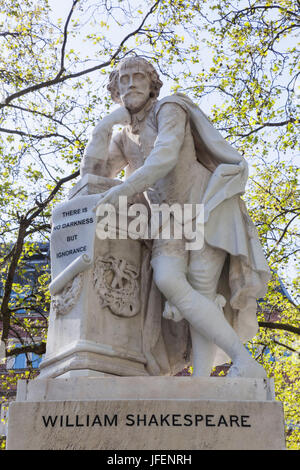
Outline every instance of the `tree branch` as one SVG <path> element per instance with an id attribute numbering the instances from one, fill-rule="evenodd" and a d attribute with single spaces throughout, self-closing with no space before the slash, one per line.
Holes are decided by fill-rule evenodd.
<path id="1" fill-rule="evenodd" d="M 291 352 L 295 352 L 299 354 L 297 355 L 300 355 L 300 352 L 291 347 L 286 345 L 286 344 L 279 342 L 273 339 L 272 341 L 276 344 L 285 348 L 291 351 Z"/>
<path id="2" fill-rule="evenodd" d="M 30 213 L 34 210 L 33 215 L 32 213 L 28 219 L 29 223 L 29 224 L 44 210 L 51 201 L 60 189 L 65 183 L 70 181 L 74 179 L 79 176 L 80 173 L 78 169 L 77 171 L 59 180 L 56 185 L 47 198 L 39 203 L 38 208 L 33 208 L 27 212 L 26 217 L 28 217 Z"/>
<path id="3" fill-rule="evenodd" d="M 235 136 L 240 137 L 247 137 L 256 132 L 266 127 L 280 127 L 296 121 L 296 119 L 292 118 L 289 119 L 284 121 L 273 123 L 271 122 L 265 123 L 255 129 L 253 129 L 247 133 L 245 134 L 235 134 Z"/>
<path id="4" fill-rule="evenodd" d="M 40 140 L 45 138 L 49 138 L 56 137 L 61 138 L 67 141 L 71 144 L 73 144 L 73 142 L 68 138 L 64 135 L 55 132 L 48 134 L 29 134 L 21 130 L 11 129 L 1 128 L 0 126 L 0 132 L 11 134 L 19 135 L 19 136 L 32 138 Z"/>
<path id="5" fill-rule="evenodd" d="M 3 297 L 0 310 L 0 317 L 3 323 L 2 337 L 2 341 L 6 342 L 9 334 L 10 320 L 10 309 L 8 307 L 11 295 L 12 287 L 19 260 L 21 256 L 24 244 L 24 241 L 28 233 L 27 229 L 35 218 L 43 211 L 55 196 L 63 184 L 79 176 L 79 169 L 78 171 L 58 181 L 55 187 L 44 201 L 41 202 L 37 208 L 35 207 L 28 211 L 25 216 L 21 216 L 17 239 L 12 251 L 12 258 L 9 266 L 6 280 L 4 288 Z"/>
<path id="6" fill-rule="evenodd" d="M 299 214 L 294 215 L 291 219 L 290 219 L 283 230 L 283 231 L 280 237 L 276 242 L 275 246 L 272 249 L 268 254 L 267 257 L 269 257 L 274 251 L 276 247 L 282 240 L 287 232 L 288 228 L 293 222 L 298 216 L 299 218 Z"/>
<path id="7" fill-rule="evenodd" d="M 63 75 L 59 72 L 54 78 L 38 84 L 30 86 L 11 95 L 6 98 L 0 105 L 0 109 L 5 107 L 12 101 L 18 98 L 27 94 L 41 89 L 47 87 L 52 86 L 70 79 L 79 77 L 101 69 L 110 65 L 117 57 L 121 51 L 125 43 L 132 37 L 139 33 L 148 18 L 157 8 L 161 0 L 157 0 L 145 16 L 140 24 L 135 30 L 130 33 L 126 35 L 120 43 L 116 50 L 107 61 L 95 66 L 78 72 L 67 74 L 69 75 Z"/>
<path id="8" fill-rule="evenodd" d="M 288 324 L 279 323 L 271 322 L 266 322 L 258 321 L 259 327 L 260 327 L 272 329 L 276 329 L 283 330 L 299 335 L 300 335 L 300 327 L 295 327 Z"/>
<path id="9" fill-rule="evenodd" d="M 73 4 L 70 11 L 65 24 L 64 29 L 63 38 L 64 36 L 61 52 L 61 58 L 60 69 L 56 77 L 57 78 L 58 78 L 62 75 L 65 70 L 64 66 L 65 52 L 66 45 L 67 41 L 68 31 L 68 26 L 77 3 L 80 1 L 78 0 L 73 0 Z"/>
<path id="10" fill-rule="evenodd" d="M 7 32 L 2 32 L 0 33 L 0 37 L 4 37 L 8 36 L 13 37 L 17 37 L 21 35 L 23 33 L 19 32 L 13 32 L 5 31 Z"/>
<path id="11" fill-rule="evenodd" d="M 17 356 L 18 354 L 29 353 L 31 352 L 40 355 L 44 354 L 46 351 L 46 343 L 41 343 L 30 345 L 26 345 L 11 349 L 6 352 L 6 357 Z"/>

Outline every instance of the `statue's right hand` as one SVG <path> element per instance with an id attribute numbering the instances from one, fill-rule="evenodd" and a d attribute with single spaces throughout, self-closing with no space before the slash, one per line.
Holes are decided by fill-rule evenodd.
<path id="1" fill-rule="evenodd" d="M 117 124 L 122 125 L 126 125 L 131 123 L 131 116 L 129 112 L 126 107 L 121 106 L 104 118 L 105 119 L 109 120 L 113 125 Z"/>
<path id="2" fill-rule="evenodd" d="M 121 106 L 115 110 L 111 113 L 107 115 L 97 123 L 92 133 L 92 142 L 102 137 L 103 133 L 105 134 L 110 132 L 112 127 L 115 125 L 126 125 L 131 123 L 131 116 L 129 112 L 125 107 Z"/>

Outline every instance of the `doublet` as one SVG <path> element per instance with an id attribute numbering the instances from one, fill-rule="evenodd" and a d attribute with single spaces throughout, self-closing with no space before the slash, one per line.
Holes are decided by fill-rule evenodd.
<path id="1" fill-rule="evenodd" d="M 183 204 L 188 203 L 200 203 L 203 193 L 211 174 L 197 159 L 189 121 L 185 112 L 178 104 L 166 103 L 160 111 L 159 102 L 155 101 L 150 103 L 144 110 L 133 117 L 133 123 L 127 126 L 119 133 L 112 138 L 109 155 L 110 167 L 119 169 L 125 163 L 125 181 L 145 164 L 153 151 L 159 154 L 160 148 L 156 147 L 158 135 L 161 147 L 165 148 L 169 147 L 169 152 L 178 152 L 176 165 L 164 176 L 153 183 L 150 188 L 144 188 L 142 179 L 135 178 L 135 187 L 140 191 L 145 190 L 150 203 L 160 204 L 165 203 L 171 205 L 175 203 Z M 175 136 L 181 133 L 184 127 L 184 133 L 181 145 L 173 145 L 170 136 L 170 129 Z M 160 127 L 160 119 L 165 121 Z"/>

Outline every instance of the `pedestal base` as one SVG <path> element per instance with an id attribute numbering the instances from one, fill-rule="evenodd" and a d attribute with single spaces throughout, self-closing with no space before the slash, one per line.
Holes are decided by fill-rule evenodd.
<path id="1" fill-rule="evenodd" d="M 35 380 L 28 383 L 21 381 L 18 387 L 17 401 L 10 405 L 8 429 L 7 449 L 35 449 L 142 450 L 254 450 L 285 449 L 283 412 L 281 403 L 274 401 L 272 394 L 272 385 L 269 380 L 255 379 L 198 378 L 186 377 L 77 377 L 68 379 Z"/>

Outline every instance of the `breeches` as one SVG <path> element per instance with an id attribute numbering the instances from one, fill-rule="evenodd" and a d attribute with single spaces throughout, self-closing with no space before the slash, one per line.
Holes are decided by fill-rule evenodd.
<path id="1" fill-rule="evenodd" d="M 179 240 L 168 240 L 168 249 L 157 250 L 151 262 L 154 272 L 154 280 L 157 286 L 169 302 L 176 304 L 178 299 L 190 296 L 188 292 L 194 289 L 206 297 L 212 300 L 216 298 L 218 283 L 227 253 L 220 249 L 212 247 L 205 243 L 202 249 L 189 251 L 183 250 L 176 250 Z"/>

